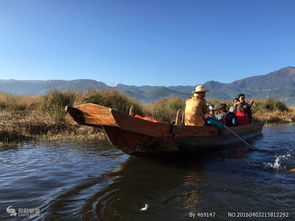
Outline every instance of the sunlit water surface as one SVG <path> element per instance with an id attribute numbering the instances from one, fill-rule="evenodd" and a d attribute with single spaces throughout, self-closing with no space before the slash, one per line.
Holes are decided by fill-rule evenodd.
<path id="1" fill-rule="evenodd" d="M 257 220 L 295 220 L 295 174 L 287 171 L 291 168 L 295 168 L 295 125 L 265 128 L 262 135 L 253 140 L 252 144 L 257 147 L 259 151 L 249 151 L 242 144 L 229 147 L 225 150 L 201 155 L 159 157 L 155 158 L 147 157 L 131 157 L 104 143 L 83 146 L 74 144 L 58 145 L 25 145 L 17 148 L 0 151 L 0 220 L 129 220 L 207 220 L 207 218 L 200 218 L 200 212 L 214 213 L 214 218 L 208 220 L 236 220 L 229 217 L 228 212 L 288 212 L 288 218 L 261 218 Z M 41 213 L 37 216 L 24 217 L 12 216 L 5 211 L 9 206 L 17 211 L 21 208 L 38 208 Z"/>

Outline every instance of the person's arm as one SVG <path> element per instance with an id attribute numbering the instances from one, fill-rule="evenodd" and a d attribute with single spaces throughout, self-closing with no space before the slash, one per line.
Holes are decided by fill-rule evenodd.
<path id="1" fill-rule="evenodd" d="M 202 102 L 198 105 L 202 105 L 201 108 L 203 117 L 205 118 L 209 117 L 209 108 L 206 103 L 206 101 L 200 101 Z"/>

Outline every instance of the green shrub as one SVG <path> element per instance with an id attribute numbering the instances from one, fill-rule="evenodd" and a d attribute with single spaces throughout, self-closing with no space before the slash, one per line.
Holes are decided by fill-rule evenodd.
<path id="1" fill-rule="evenodd" d="M 178 98 L 166 98 L 152 104 L 146 105 L 144 108 L 147 115 L 150 115 L 158 119 L 158 120 L 171 122 L 174 121 L 176 116 L 177 110 L 181 108 L 183 112 L 184 111 L 185 105 L 185 100 Z M 271 112 L 276 111 L 283 112 L 288 111 L 288 107 L 282 101 L 276 100 L 256 100 L 252 109 L 254 113 L 257 112 Z M 207 100 L 208 105 L 209 104 L 213 104 L 214 105 L 216 109 L 218 109 L 222 103 L 226 104 L 228 110 L 232 105 L 232 101 Z"/>
<path id="2" fill-rule="evenodd" d="M 134 99 L 128 97 L 119 93 L 119 92 L 114 90 L 106 91 L 93 90 L 89 90 L 83 93 L 81 98 L 79 98 L 78 103 L 92 103 L 112 108 L 118 111 L 128 114 L 129 112 L 130 107 L 133 106 L 133 109 L 134 113 L 142 115 L 142 108 L 140 104 Z"/>
<path id="3" fill-rule="evenodd" d="M 42 97 L 41 104 L 42 109 L 46 111 L 51 117 L 53 120 L 58 121 L 64 121 L 65 119 L 66 112 L 65 111 L 65 106 L 70 105 L 70 106 L 74 104 L 75 98 L 76 97 L 74 92 L 70 92 L 68 91 L 64 92 L 58 91 L 53 91 Z"/>
<path id="4" fill-rule="evenodd" d="M 166 121 L 171 122 L 175 120 L 177 111 L 180 109 L 182 110 L 182 114 L 183 113 L 185 106 L 185 100 L 179 98 L 174 97 L 170 98 L 165 98 L 152 104 L 146 105 L 145 107 L 145 111 L 147 115 L 150 115 L 161 121 Z"/>
<path id="5" fill-rule="evenodd" d="M 287 108 L 286 104 L 281 101 L 277 100 L 262 100 L 260 101 L 256 101 L 253 110 L 255 112 L 268 112 L 277 111 L 282 112 L 289 111 L 288 106 Z"/>

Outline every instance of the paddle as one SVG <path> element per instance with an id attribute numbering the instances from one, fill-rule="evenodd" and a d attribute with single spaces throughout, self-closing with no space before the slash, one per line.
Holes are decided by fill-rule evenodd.
<path id="1" fill-rule="evenodd" d="M 258 149 L 256 148 L 252 145 L 247 142 L 237 134 L 228 127 L 220 122 L 218 119 L 211 117 L 209 118 L 212 119 L 214 121 L 215 121 L 218 126 L 226 128 L 229 132 L 241 141 L 248 146 L 253 150 L 254 150 Z"/>

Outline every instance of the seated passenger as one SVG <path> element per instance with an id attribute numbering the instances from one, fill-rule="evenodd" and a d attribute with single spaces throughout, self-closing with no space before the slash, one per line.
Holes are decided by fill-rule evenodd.
<path id="1" fill-rule="evenodd" d="M 226 114 L 225 119 L 225 125 L 228 126 L 238 126 L 238 124 L 237 117 L 235 113 L 236 113 L 237 106 L 239 102 L 239 99 L 237 98 L 236 97 L 233 101 L 233 106 L 231 106 L 229 110 Z"/>
<path id="2" fill-rule="evenodd" d="M 227 109 L 226 104 L 221 104 L 216 115 L 216 118 L 223 123 L 225 123 L 225 118 L 227 111 Z"/>
<path id="3" fill-rule="evenodd" d="M 237 109 L 237 107 L 240 101 L 239 102 L 239 98 L 235 98 L 233 101 L 233 106 L 232 106 L 229 108 L 229 112 L 236 113 Z"/>
<path id="4" fill-rule="evenodd" d="M 226 126 L 238 126 L 237 115 L 236 117 L 235 113 L 228 111 L 230 112 L 227 112 L 226 116 L 225 114 L 224 122 Z"/>
<path id="5" fill-rule="evenodd" d="M 210 117 L 216 118 L 215 111 L 216 113 L 216 108 L 215 110 L 214 105 L 210 104 L 208 105 L 209 113 L 209 117 Z"/>
<path id="6" fill-rule="evenodd" d="M 238 125 L 245 125 L 251 123 L 252 119 L 252 113 L 251 108 L 254 102 L 255 101 L 251 101 L 250 104 L 246 103 L 245 99 L 245 95 L 243 94 L 239 94 L 238 99 L 239 97 L 239 105 L 238 103 L 236 114 L 238 122 Z"/>
<path id="7" fill-rule="evenodd" d="M 194 126 L 204 126 L 205 124 L 205 118 L 206 116 L 209 112 L 209 110 L 206 103 L 205 97 L 205 93 L 208 92 L 203 85 L 198 85 L 200 86 L 196 86 L 195 91 L 193 91 L 193 96 L 189 98 L 186 100 L 185 113 L 185 125 Z"/>

